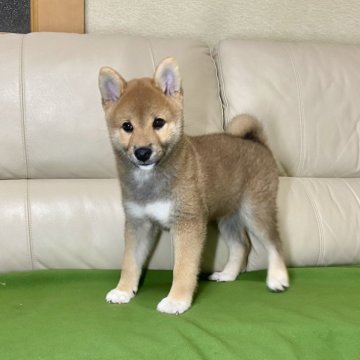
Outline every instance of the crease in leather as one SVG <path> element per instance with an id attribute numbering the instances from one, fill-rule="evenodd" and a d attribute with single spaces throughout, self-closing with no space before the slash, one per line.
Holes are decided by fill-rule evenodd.
<path id="1" fill-rule="evenodd" d="M 221 121 L 222 125 L 222 129 L 225 130 L 225 124 L 226 126 L 225 119 L 225 111 L 224 106 L 225 106 L 222 100 L 221 95 L 222 94 L 221 87 L 220 79 L 221 73 L 218 68 L 216 64 L 215 58 L 214 49 L 212 50 L 208 49 L 210 50 L 210 54 L 209 54 L 215 69 L 215 74 L 217 82 L 218 92 L 218 97 L 217 95 L 218 100 L 221 105 L 221 117 L 222 117 Z"/>
<path id="2" fill-rule="evenodd" d="M 324 185 L 326 185 L 326 188 L 328 192 L 329 197 L 331 200 L 331 202 L 337 210 L 344 220 L 346 218 L 346 214 L 345 214 L 343 206 L 341 205 L 337 199 L 335 194 L 333 185 L 330 182 L 330 185 L 327 181 L 323 181 Z"/>
<path id="3" fill-rule="evenodd" d="M 322 219 L 317 205 L 316 204 L 316 200 L 313 201 L 306 187 L 306 183 L 305 185 L 302 178 L 301 181 L 303 184 L 303 189 L 306 196 L 314 212 L 316 220 L 317 220 L 318 227 L 319 241 L 319 252 L 317 262 L 316 266 L 317 265 L 318 266 L 323 264 L 325 248 L 324 235 L 324 233 L 322 225 Z"/>
<path id="4" fill-rule="evenodd" d="M 216 66 L 216 73 L 220 86 L 220 97 L 222 106 L 223 120 L 223 129 L 225 129 L 225 125 L 230 121 L 228 114 L 229 110 L 229 103 L 227 97 L 224 78 L 223 75 L 223 67 L 221 57 L 221 42 L 218 46 L 217 54 L 218 64 L 218 70 Z M 211 57 L 212 59 L 214 58 L 213 53 Z"/>
<path id="5" fill-rule="evenodd" d="M 329 170 L 329 173 L 333 173 L 334 170 L 333 170 L 342 158 L 347 155 L 346 152 L 348 150 L 348 146 L 353 141 L 351 141 L 354 136 L 357 136 L 357 142 L 355 139 L 355 143 L 356 143 L 358 147 L 356 163 L 356 169 L 360 170 L 360 122 L 356 122 L 355 128 L 351 133 L 347 140 L 343 145 L 341 151 L 339 151 L 336 155 L 336 157 L 332 163 L 332 165 Z"/>
<path id="6" fill-rule="evenodd" d="M 305 158 L 304 153 L 305 135 L 304 112 L 304 107 L 302 93 L 302 88 L 300 79 L 300 75 L 296 67 L 294 55 L 291 49 L 292 44 L 288 44 L 288 52 L 292 68 L 294 75 L 297 91 L 298 103 L 298 107 L 300 135 L 300 152 L 299 161 L 294 175 L 301 174 L 301 172 L 304 167 L 304 160 Z"/>
<path id="7" fill-rule="evenodd" d="M 360 200 L 358 196 L 353 188 L 346 180 L 347 179 L 341 179 L 342 181 L 352 194 L 359 207 L 359 211 L 360 209 Z M 357 238 L 355 252 L 354 250 L 355 256 L 360 250 L 360 234 Z"/>

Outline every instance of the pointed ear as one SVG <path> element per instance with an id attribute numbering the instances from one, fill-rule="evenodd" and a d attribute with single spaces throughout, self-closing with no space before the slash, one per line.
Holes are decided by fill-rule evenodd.
<path id="1" fill-rule="evenodd" d="M 154 78 L 156 85 L 162 90 L 165 95 L 170 96 L 174 95 L 176 93 L 181 91 L 181 80 L 179 70 L 177 63 L 175 59 L 171 57 L 162 60 L 157 67 L 155 71 Z"/>
<path id="2" fill-rule="evenodd" d="M 114 102 L 118 101 L 126 86 L 126 81 L 113 69 L 109 67 L 102 67 L 99 72 L 99 87 L 102 99 L 103 106 L 108 102 Z"/>

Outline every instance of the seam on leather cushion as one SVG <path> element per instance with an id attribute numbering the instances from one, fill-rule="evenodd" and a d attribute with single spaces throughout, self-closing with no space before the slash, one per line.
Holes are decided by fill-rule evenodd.
<path id="1" fill-rule="evenodd" d="M 29 172 L 27 146 L 26 138 L 25 117 L 25 101 L 24 96 L 25 98 L 24 75 L 24 68 L 23 55 L 24 41 L 25 35 L 21 36 L 20 49 L 19 55 L 20 53 L 19 66 L 19 90 L 20 104 L 21 120 L 22 132 L 23 154 L 26 172 L 26 178 L 29 178 Z"/>
<path id="2" fill-rule="evenodd" d="M 304 108 L 302 96 L 302 88 L 301 84 L 300 75 L 296 67 L 295 62 L 294 55 L 291 49 L 291 47 L 294 45 L 290 44 L 288 46 L 288 52 L 292 68 L 294 74 L 297 91 L 298 103 L 298 109 L 300 129 L 300 152 L 299 161 L 294 175 L 300 174 L 303 168 L 304 162 L 304 148 L 305 140 L 304 142 L 305 132 L 305 128 L 303 116 L 304 116 Z"/>
<path id="3" fill-rule="evenodd" d="M 27 178 L 25 181 L 25 199 L 24 203 L 25 207 L 25 213 L 27 228 L 27 235 L 26 233 L 27 239 L 30 264 L 32 270 L 34 270 L 33 248 L 32 238 L 31 225 L 31 217 L 30 212 L 31 214 L 31 208 L 29 194 L 29 181 Z"/>

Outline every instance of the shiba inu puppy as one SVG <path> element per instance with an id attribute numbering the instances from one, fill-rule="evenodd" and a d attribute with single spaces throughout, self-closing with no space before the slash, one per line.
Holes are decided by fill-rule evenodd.
<path id="1" fill-rule="evenodd" d="M 201 255 L 206 235 L 206 228 L 209 220 L 216 220 L 222 237 L 229 247 L 229 259 L 223 271 L 213 273 L 209 279 L 219 281 L 233 281 L 245 267 L 252 237 L 262 241 L 268 252 L 267 287 L 273 291 L 284 291 L 289 285 L 288 274 L 283 258 L 282 247 L 278 232 L 276 200 L 278 184 L 278 172 L 276 163 L 267 145 L 263 131 L 257 120 L 247 115 L 238 116 L 229 123 L 224 134 L 215 134 L 193 137 L 185 135 L 183 131 L 183 94 L 178 66 L 174 58 L 166 58 L 157 66 L 153 78 L 134 79 L 128 82 L 113 69 L 106 67 L 100 68 L 99 83 L 103 107 L 118 167 L 126 218 L 125 225 L 125 249 L 121 277 L 117 287 L 107 294 L 106 300 L 111 303 L 128 303 L 136 293 L 143 265 L 161 228 L 170 229 L 175 245 L 175 262 L 173 272 L 173 282 L 169 294 L 158 304 L 157 309 L 163 313 L 180 314 L 190 308 L 197 282 Z"/>

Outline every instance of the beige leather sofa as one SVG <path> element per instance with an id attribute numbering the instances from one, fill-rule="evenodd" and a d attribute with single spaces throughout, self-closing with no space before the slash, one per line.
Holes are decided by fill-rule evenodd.
<path id="1" fill-rule="evenodd" d="M 151 75 L 157 63 L 166 56 L 175 56 L 179 61 L 185 95 L 186 133 L 198 134 L 222 131 L 224 124 L 237 114 L 245 112 L 257 116 L 264 125 L 272 149 L 288 174 L 281 178 L 278 198 L 279 224 L 289 266 L 300 266 L 360 263 L 360 46 L 232 40 L 224 40 L 211 52 L 207 46 L 196 40 L 149 39 L 115 35 L 33 34 L 26 35 L 1 35 L 0 43 L 0 272 L 52 268 L 117 268 L 121 267 L 124 216 L 114 162 L 97 86 L 98 69 L 105 65 L 115 67 L 126 79 Z M 226 261 L 227 249 L 217 238 L 215 227 L 210 225 L 207 245 L 204 256 L 204 270 L 220 269 Z M 171 269 L 173 264 L 173 245 L 168 233 L 164 232 L 148 267 L 158 269 Z M 255 242 L 247 270 L 261 269 L 266 266 L 265 251 Z"/>

